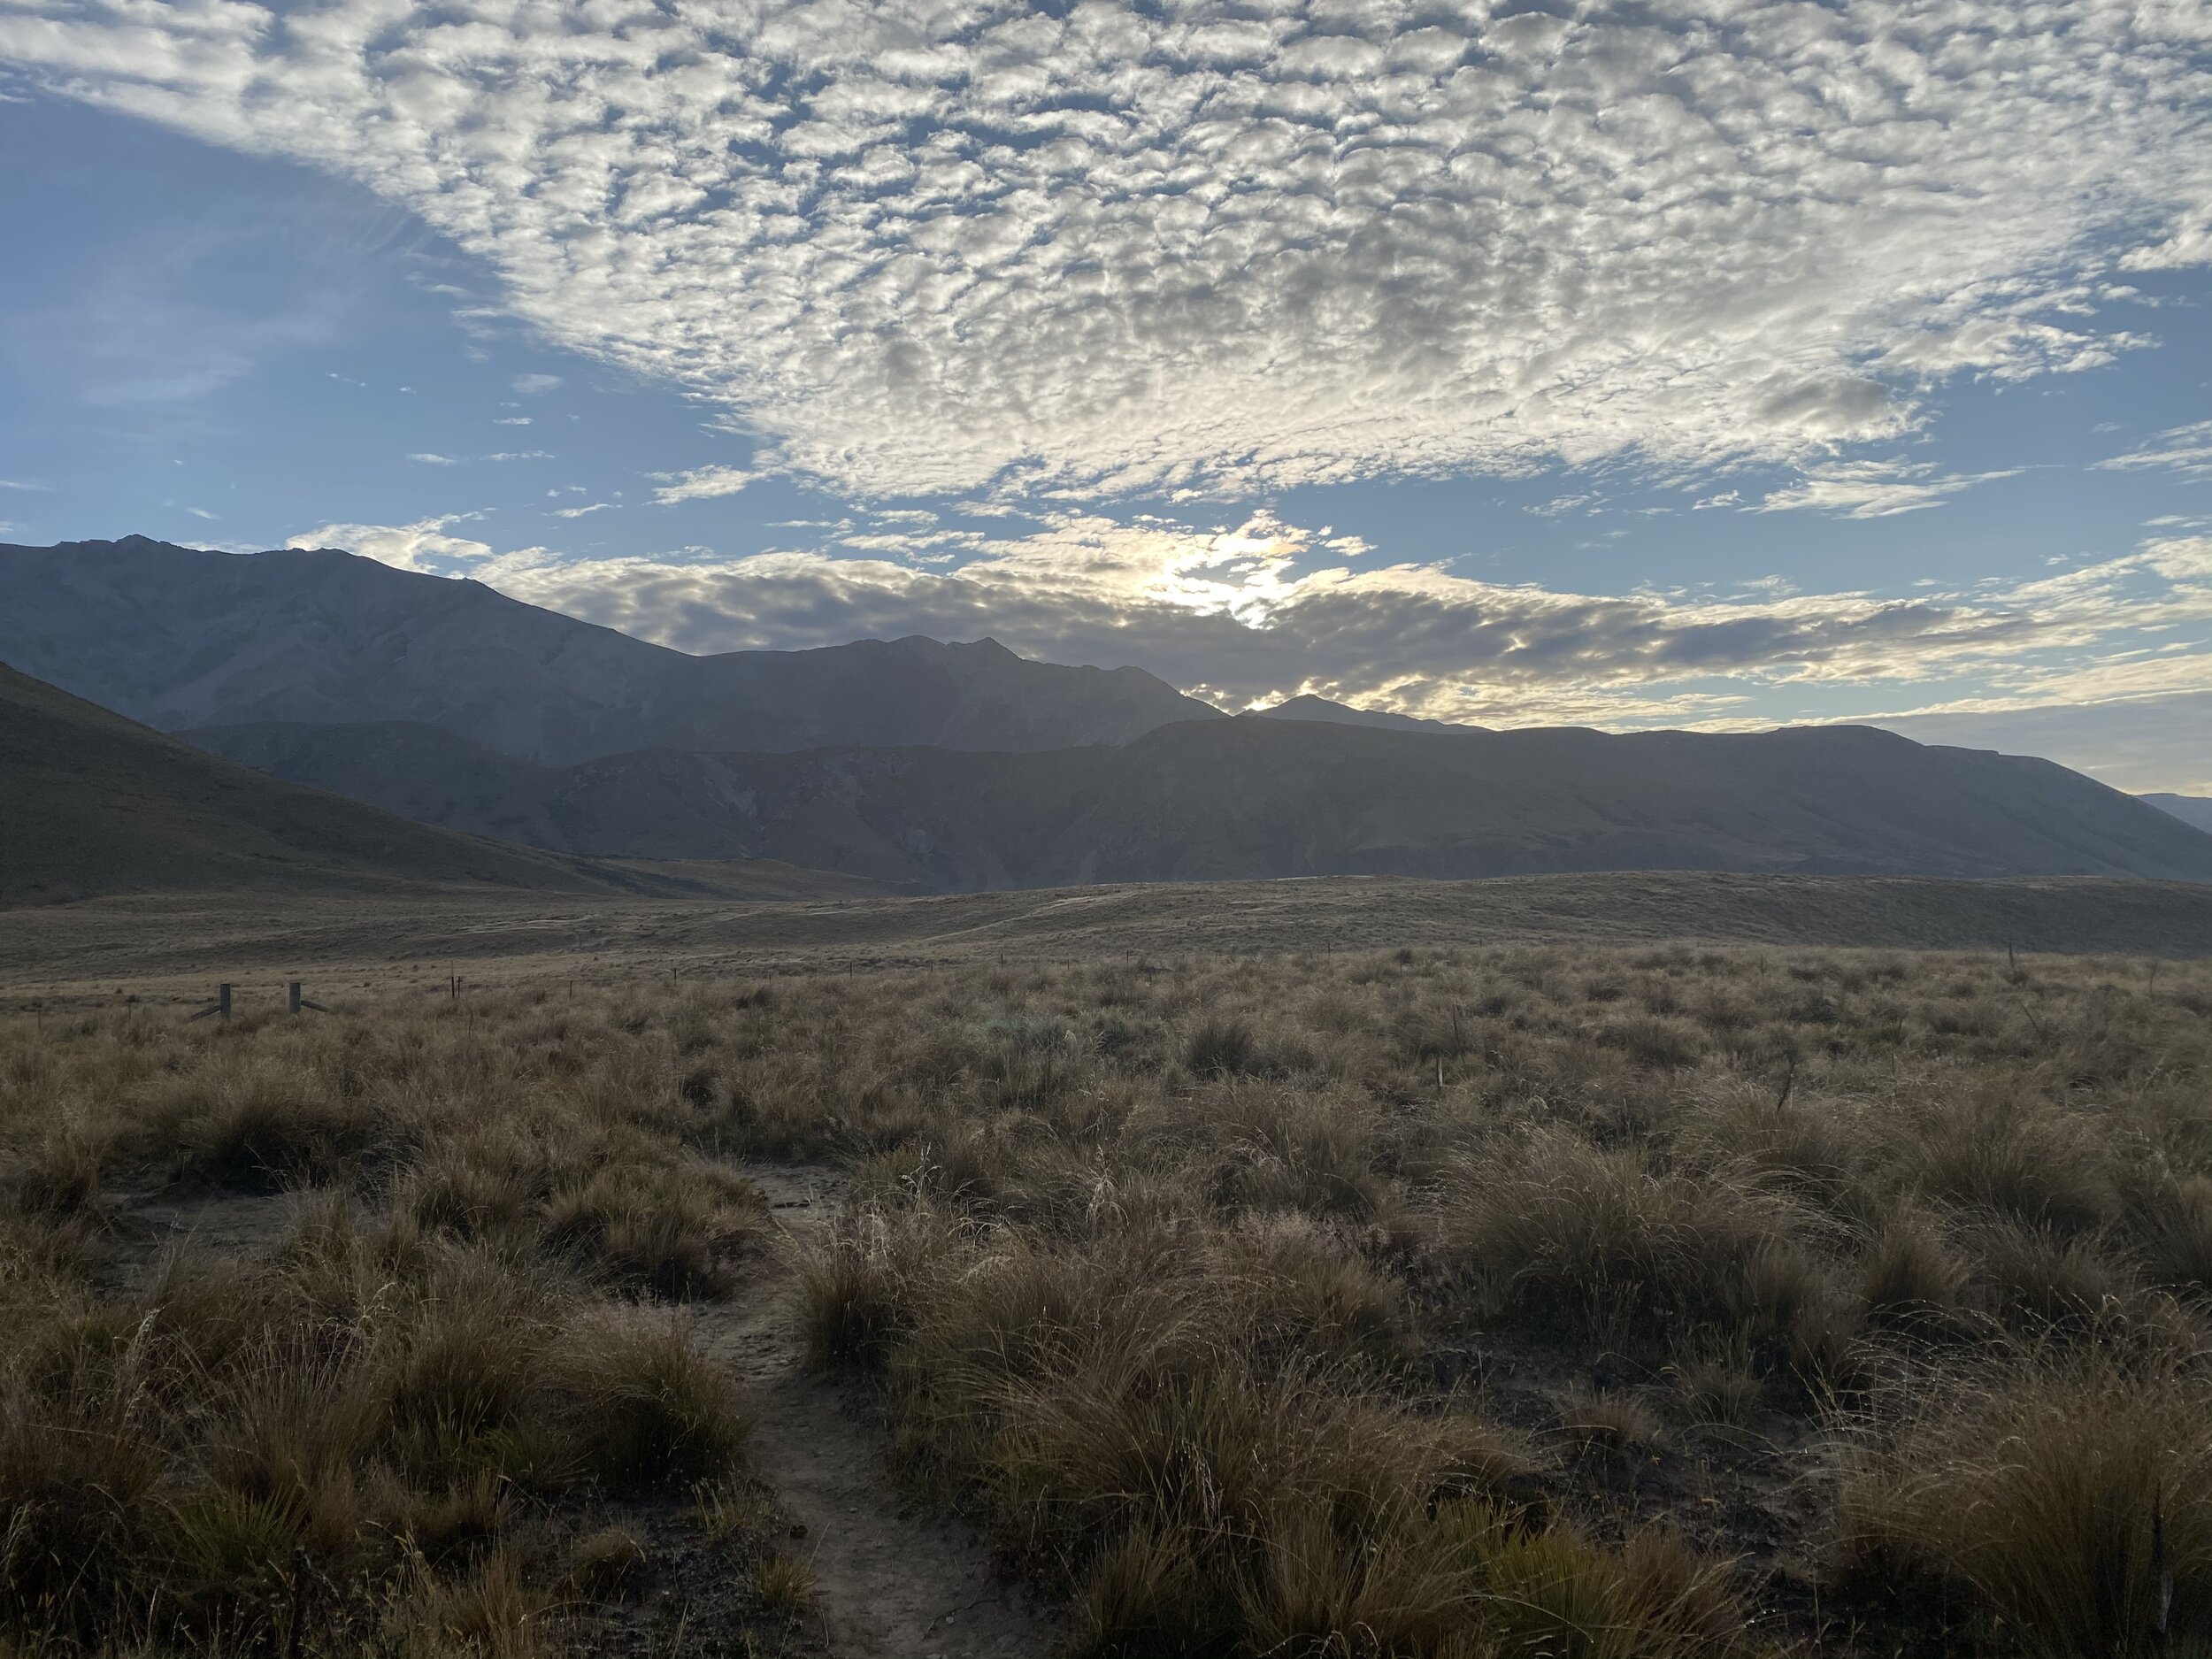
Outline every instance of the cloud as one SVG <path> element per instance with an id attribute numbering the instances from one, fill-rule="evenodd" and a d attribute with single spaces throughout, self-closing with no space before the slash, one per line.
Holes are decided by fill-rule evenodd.
<path id="1" fill-rule="evenodd" d="M 2112 268 L 2212 261 L 2212 170 L 2204 166 L 2212 72 L 2195 4 L 2027 8 L 2000 0 L 1785 7 L 1709 0 L 1581 0 L 1568 16 L 1290 1 L 1229 12 L 1090 1 L 1057 14 L 1009 0 L 439 7 L 374 0 L 148 6 L 141 0 L 23 0 L 0 12 L 0 57 L 34 83 L 232 147 L 327 168 L 403 204 L 500 273 L 509 310 L 556 342 L 718 401 L 764 443 L 757 462 L 864 495 L 1156 491 L 1221 496 L 1364 476 L 1505 472 L 1631 455 L 1677 473 L 1746 459 L 1800 464 L 1912 429 L 1926 388 L 1955 374 L 2016 379 L 2084 368 L 2137 342 L 2085 322 L 2085 287 Z"/>
<path id="2" fill-rule="evenodd" d="M 552 458 L 552 453 L 540 449 L 527 451 L 501 452 L 487 454 L 473 458 L 483 463 L 502 463 L 526 459 Z M 456 457 L 431 452 L 419 452 L 409 455 L 407 458 L 417 463 L 446 466 L 460 465 L 469 457 Z"/>
<path id="3" fill-rule="evenodd" d="M 1812 707 L 1874 687 L 1969 682 L 2006 703 L 2166 695 L 2200 683 L 2212 653 L 2212 537 L 2162 537 L 2126 555 L 2020 583 L 1977 583 L 1903 599 L 1855 592 L 1800 593 L 1774 580 L 1728 598 L 1653 592 L 1609 596 L 1473 580 L 1435 566 L 1400 564 L 1360 571 L 1331 561 L 1327 539 L 1263 511 L 1227 527 L 1070 511 L 1041 518 L 1030 533 L 995 537 L 937 529 L 864 533 L 870 557 L 793 549 L 728 561 L 645 557 L 565 561 L 534 552 L 487 561 L 476 573 L 513 595 L 692 651 L 796 648 L 916 633 L 962 640 L 989 634 L 1025 654 L 1058 661 L 1141 666 L 1233 708 L 1304 691 L 1439 718 L 1490 724 L 1709 722 L 1747 718 L 1749 698 Z M 960 535 L 969 560 L 953 571 L 926 568 L 944 535 Z"/>
<path id="4" fill-rule="evenodd" d="M 38 483 L 20 480 L 0 479 L 0 488 L 28 492 L 50 493 L 50 487 Z"/>
<path id="5" fill-rule="evenodd" d="M 651 475 L 662 484 L 655 492 L 654 501 L 661 504 L 675 504 L 692 500 L 725 496 L 736 494 L 764 475 L 760 472 L 724 465 L 714 465 L 677 473 L 657 473 Z"/>
<path id="6" fill-rule="evenodd" d="M 483 517 L 479 512 L 445 514 L 396 526 L 334 522 L 288 540 L 285 546 L 296 549 L 342 549 L 404 570 L 426 573 L 449 574 L 488 562 L 495 557 L 489 544 L 445 534 L 448 526 Z"/>
<path id="7" fill-rule="evenodd" d="M 1810 509 L 1856 519 L 1869 519 L 1928 509 L 1975 485 L 2018 476 L 2021 468 L 1972 474 L 1940 474 L 1932 464 L 1862 461 L 1836 463 L 1809 470 L 1796 485 L 1768 494 L 1751 511 L 1767 512 Z M 1735 491 L 1694 503 L 1699 507 L 1726 505 L 1735 499 Z"/>
<path id="8" fill-rule="evenodd" d="M 564 382 L 562 377 L 554 373 L 526 373 L 514 377 L 509 383 L 517 393 L 526 396 L 542 396 L 558 388 Z"/>
<path id="9" fill-rule="evenodd" d="M 589 504 L 554 510 L 556 516 L 565 518 L 577 518 L 594 512 L 611 508 L 616 503 L 606 502 L 596 502 Z"/>
<path id="10" fill-rule="evenodd" d="M 206 521 L 219 522 L 219 516 L 211 511 L 195 507 L 186 507 L 184 510 L 188 514 Z"/>
<path id="11" fill-rule="evenodd" d="M 2150 442 L 2136 449 L 2094 464 L 2099 470 L 2133 471 L 2164 471 L 2193 481 L 2212 481 L 2212 421 L 2202 421 L 2166 430 Z"/>
<path id="12" fill-rule="evenodd" d="M 534 423 L 531 417 L 507 417 L 505 418 L 495 418 L 494 424 L 507 426 L 526 426 Z"/>

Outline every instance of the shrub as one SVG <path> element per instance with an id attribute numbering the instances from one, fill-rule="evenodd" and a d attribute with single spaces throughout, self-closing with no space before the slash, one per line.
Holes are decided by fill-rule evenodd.
<path id="1" fill-rule="evenodd" d="M 2055 1656 L 2153 1652 L 2159 1595 L 2153 1555 L 2154 1517 L 2164 1536 L 2165 1566 L 2172 1574 L 2171 1632 L 2178 1638 L 2212 1638 L 2212 1401 L 2200 1379 L 2165 1370 L 2140 1375 L 2096 1354 L 1924 1378 L 1893 1429 L 1868 1428 L 1868 1440 L 1845 1464 L 1837 1530 L 1847 1559 L 1876 1572 L 1893 1565 L 1970 1590 L 2038 1652 Z"/>
<path id="2" fill-rule="evenodd" d="M 895 1209 L 879 1202 L 865 1204 L 839 1225 L 821 1247 L 805 1256 L 800 1269 L 804 1338 L 810 1359 L 818 1365 L 852 1364 L 875 1369 L 887 1362 L 896 1337 L 910 1325 L 918 1278 L 931 1259 L 956 1248 L 956 1224 L 923 1202 Z"/>
<path id="3" fill-rule="evenodd" d="M 637 1571 L 645 1562 L 644 1549 L 632 1533 L 618 1525 L 597 1529 L 577 1540 L 568 1553 L 567 1581 L 574 1593 L 589 1601 L 618 1600 L 627 1593 Z"/>
<path id="4" fill-rule="evenodd" d="M 601 1310 L 564 1332 L 554 1356 L 554 1385 L 564 1398 L 585 1468 L 606 1486 L 619 1491 L 683 1492 L 726 1475 L 741 1453 L 749 1425 L 728 1374 L 700 1356 L 682 1327 L 667 1318 L 639 1311 Z"/>
<path id="5" fill-rule="evenodd" d="M 1698 1325 L 1742 1327 L 1753 1337 L 1772 1337 L 1832 1294 L 1824 1271 L 1796 1240 L 1816 1219 L 1779 1197 L 1730 1180 L 1655 1171 L 1637 1149 L 1601 1149 L 1565 1131 L 1539 1130 L 1509 1153 L 1488 1152 L 1463 1160 L 1447 1178 L 1439 1211 L 1442 1247 L 1467 1270 L 1490 1281 L 1510 1304 L 1540 1319 L 1607 1334 L 1674 1340 Z"/>
<path id="6" fill-rule="evenodd" d="M 183 1171 L 234 1191 L 273 1192 L 287 1185 L 342 1179 L 374 1156 L 391 1152 L 392 1125 L 373 1102 L 329 1090 L 312 1072 L 296 1066 L 255 1059 L 183 1085 L 155 1111 L 151 1124 L 154 1149 L 173 1154 Z"/>
<path id="7" fill-rule="evenodd" d="M 1968 1271 L 1931 1218 L 1914 1210 L 1901 1209 L 1891 1216 L 1860 1263 L 1859 1293 L 1868 1307 L 1884 1315 L 1907 1317 L 1943 1313 L 1955 1306 Z"/>
<path id="8" fill-rule="evenodd" d="M 1639 1452 L 1658 1442 L 1663 1432 L 1659 1420 L 1644 1400 L 1632 1393 L 1601 1392 L 1572 1394 L 1562 1403 L 1561 1427 L 1569 1442 L 1576 1447 L 1617 1452 Z"/>
<path id="9" fill-rule="evenodd" d="M 1256 1072 L 1265 1065 L 1259 1041 L 1251 1025 L 1243 1019 L 1214 1016 L 1202 1019 L 1191 1032 L 1183 1051 L 1184 1064 L 1192 1073 L 1203 1077 L 1223 1077 Z"/>
<path id="10" fill-rule="evenodd" d="M 584 1262 L 616 1284 L 642 1286 L 671 1298 L 726 1294 L 731 1286 L 734 1255 L 761 1233 L 763 1204 L 750 1185 L 701 1164 L 686 1164 L 655 1170 L 631 1164 L 603 1169 L 578 1184 L 554 1194 L 546 1206 L 544 1225 L 549 1246 Z"/>
<path id="11" fill-rule="evenodd" d="M 2084 1132 L 2046 1110 L 2021 1103 L 2009 1110 L 1985 1105 L 1956 1110 L 1937 1125 L 1928 1138 L 1920 1176 L 1924 1190 L 1937 1199 L 1986 1212 L 1993 1218 L 2070 1235 L 2094 1228 L 2115 1215 L 2119 1205 L 2100 1150 Z"/>

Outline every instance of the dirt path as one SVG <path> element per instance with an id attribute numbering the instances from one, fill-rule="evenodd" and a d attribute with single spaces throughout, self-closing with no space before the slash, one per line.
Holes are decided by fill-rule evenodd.
<path id="1" fill-rule="evenodd" d="M 700 1342 L 749 1383 L 760 1415 L 749 1446 L 754 1472 L 774 1487 L 783 1506 L 804 1525 L 827 1636 L 839 1659 L 1043 1659 L 1063 1632 L 1060 1623 L 1034 1610 L 1028 1593 L 995 1575 L 989 1552 L 964 1528 L 904 1505 L 885 1476 L 887 1438 L 879 1426 L 849 1406 L 839 1387 L 804 1369 L 796 1330 L 797 1287 L 787 1251 L 764 1252 L 758 1281 L 738 1302 L 698 1308 Z M 780 1231 L 793 1243 L 804 1243 L 827 1226 L 843 1194 L 843 1174 L 830 1165 L 747 1162 L 737 1167 L 767 1195 Z"/>

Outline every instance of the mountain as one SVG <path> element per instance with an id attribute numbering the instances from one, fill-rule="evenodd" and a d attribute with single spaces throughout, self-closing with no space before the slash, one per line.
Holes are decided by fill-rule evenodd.
<path id="1" fill-rule="evenodd" d="M 2130 797 L 2046 761 L 1924 745 L 1866 727 L 1793 728 L 1757 735 L 1548 730 L 1402 732 L 1305 721 L 1241 718 L 1166 726 L 1128 743 L 1021 754 L 849 748 L 778 755 L 641 751 L 555 769 L 502 759 L 421 726 L 229 728 L 188 734 L 224 755 L 448 825 L 580 853 L 659 857 L 758 856 L 943 892 L 1126 881 L 1361 874 L 1448 877 L 1618 870 L 1694 870 L 1937 875 L 2127 875 L 2212 881 L 2212 839 Z"/>
<path id="2" fill-rule="evenodd" d="M 2175 794 L 2155 793 L 2140 795 L 2137 798 L 2200 830 L 2212 833 L 2212 797 L 2189 796 Z"/>
<path id="3" fill-rule="evenodd" d="M 1023 750 L 1125 741 L 1167 722 L 1224 717 L 1140 670 L 1063 666 L 1025 660 L 990 640 L 955 645 L 917 637 L 799 651 L 691 656 L 510 599 L 479 583 L 408 572 L 339 551 L 278 550 L 242 557 L 131 538 L 36 548 L 0 546 L 0 661 L 162 730 L 262 722 L 419 722 L 518 758 L 557 764 L 650 748 L 772 752 L 848 745 Z"/>
<path id="4" fill-rule="evenodd" d="M 1250 711 L 1257 718 L 1355 726 L 1380 729 L 1452 732 L 1486 729 L 1381 710 L 1362 710 L 1309 694 L 1294 697 L 1272 707 Z"/>
<path id="5" fill-rule="evenodd" d="M 432 828 L 333 795 L 296 787 L 219 758 L 0 666 L 0 772 L 9 809 L 0 816 L 0 903 L 44 902 L 116 892 L 210 888 L 357 889 L 459 884 L 580 892 L 606 891 L 616 884 L 564 858 Z"/>

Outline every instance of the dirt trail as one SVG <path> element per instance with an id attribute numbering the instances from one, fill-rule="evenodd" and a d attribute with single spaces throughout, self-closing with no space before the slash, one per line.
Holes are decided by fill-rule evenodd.
<path id="1" fill-rule="evenodd" d="M 796 1327 L 797 1288 L 787 1251 L 764 1252 L 754 1286 L 736 1303 L 699 1306 L 698 1336 L 704 1348 L 749 1381 L 759 1417 L 749 1446 L 752 1467 L 805 1529 L 819 1605 L 838 1659 L 1043 1659 L 1063 1632 L 1057 1621 L 1035 1610 L 1027 1591 L 996 1576 L 990 1554 L 966 1529 L 905 1505 L 885 1476 L 886 1434 L 833 1385 L 804 1369 Z M 843 1194 L 843 1174 L 827 1164 L 743 1163 L 737 1168 L 761 1188 L 786 1239 L 803 1244 L 827 1226 Z"/>

